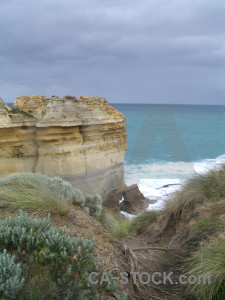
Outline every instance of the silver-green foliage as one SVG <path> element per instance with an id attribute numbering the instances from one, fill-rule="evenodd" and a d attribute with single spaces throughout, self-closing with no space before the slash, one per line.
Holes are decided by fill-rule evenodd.
<path id="1" fill-rule="evenodd" d="M 51 214 L 65 214 L 66 207 L 71 204 L 76 204 L 84 208 L 85 200 L 85 196 L 80 190 L 75 188 L 68 182 L 64 181 L 59 177 L 49 177 L 43 174 L 23 173 L 15 173 L 0 179 L 0 203 L 2 208 L 14 211 L 20 209 L 26 210 L 31 212 L 40 211 L 51 212 Z"/>
<path id="2" fill-rule="evenodd" d="M 4 297 L 15 297 L 19 292 L 22 288 L 24 283 L 24 278 L 22 278 L 22 271 L 21 266 L 20 264 L 15 262 L 15 256 L 10 254 L 4 249 L 2 253 L 0 255 L 0 297 L 4 299 Z"/>
<path id="3" fill-rule="evenodd" d="M 107 294 L 109 295 L 113 293 L 117 290 L 117 286 L 113 280 L 108 284 L 100 286 L 96 285 L 91 285 L 88 280 L 88 277 L 91 272 L 99 272 L 98 261 L 94 254 L 94 249 L 95 245 L 94 240 L 85 240 L 78 238 L 73 238 L 66 233 L 65 228 L 58 230 L 51 225 L 49 216 L 42 219 L 34 219 L 25 214 L 20 211 L 20 215 L 16 217 L 10 217 L 4 220 L 0 221 L 0 249 L 7 249 L 7 251 L 13 253 L 19 259 L 21 259 L 23 268 L 29 271 L 29 274 L 25 274 L 28 278 L 32 277 L 34 271 L 38 266 L 42 266 L 47 274 L 47 279 L 52 281 L 55 288 L 55 294 L 58 295 L 58 299 L 104 299 L 103 295 Z M 19 270 L 19 265 L 16 266 L 17 282 L 12 275 L 12 290 L 16 292 L 23 283 L 23 279 L 19 280 L 21 274 Z M 30 299 L 30 295 L 28 296 L 23 290 L 20 293 L 20 298 L 16 297 L 16 299 Z M 25 279 L 25 291 L 29 290 L 26 285 L 27 283 Z M 2 285 L 6 284 L 3 276 Z M 48 292 L 43 290 L 43 294 Z"/>
<path id="4" fill-rule="evenodd" d="M 102 210 L 102 199 L 100 195 L 84 195 L 83 192 L 78 189 L 73 187 L 70 183 L 65 181 L 59 177 L 50 177 L 42 174 L 34 173 L 15 173 L 0 179 L 0 205 L 2 209 L 9 211 L 17 211 L 21 209 L 37 215 L 41 213 L 44 215 L 51 212 L 51 215 L 65 215 L 69 213 L 72 204 L 75 205 L 79 205 L 84 211 L 97 218 L 100 218 Z"/>
<path id="5" fill-rule="evenodd" d="M 20 215 L 16 217 L 10 217 L 0 221 L 0 247 L 13 250 L 16 250 L 20 252 L 24 250 L 25 251 L 30 252 L 35 251 L 39 251 L 43 247 L 44 241 L 43 235 L 51 229 L 50 217 L 49 216 L 45 218 L 41 219 L 35 219 L 31 218 L 26 214 L 21 213 L 20 211 Z"/>
<path id="6" fill-rule="evenodd" d="M 49 179 L 47 183 L 47 184 L 51 190 L 56 192 L 58 194 L 64 199 L 68 199 L 74 204 L 76 204 L 82 207 L 84 207 L 85 203 L 85 197 L 83 193 L 78 189 L 73 187 L 72 186 L 70 183 L 63 180 L 59 177 L 48 177 Z"/>
<path id="7" fill-rule="evenodd" d="M 96 217 L 98 219 L 100 218 L 102 211 L 102 200 L 101 196 L 97 194 L 95 195 L 86 194 L 85 196 L 86 200 L 85 202 L 85 206 L 89 208 L 89 211 L 90 215 Z"/>

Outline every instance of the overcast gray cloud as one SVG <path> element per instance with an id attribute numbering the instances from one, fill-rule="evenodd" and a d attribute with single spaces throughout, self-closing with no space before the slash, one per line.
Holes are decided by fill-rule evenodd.
<path id="1" fill-rule="evenodd" d="M 116 0 L 107 1 L 100 0 L 0 0 L 0 7 L 0 95 L 6 102 L 12 102 L 16 96 L 34 94 L 40 94 L 48 96 L 55 95 L 63 96 L 69 94 L 77 96 L 81 95 L 106 97 L 110 102 L 133 103 L 170 103 L 193 104 L 225 104 L 225 0 L 219 0 Z"/>

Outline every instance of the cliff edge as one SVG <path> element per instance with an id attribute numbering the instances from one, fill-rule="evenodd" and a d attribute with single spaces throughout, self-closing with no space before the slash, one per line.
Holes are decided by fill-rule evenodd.
<path id="1" fill-rule="evenodd" d="M 0 178 L 15 172 L 27 172 L 40 173 L 48 175 L 58 175 L 80 189 L 85 193 L 98 193 L 103 197 L 103 202 L 111 204 L 121 199 L 124 187 L 124 158 L 127 145 L 126 141 L 127 137 L 125 126 L 125 117 L 113 107 L 109 105 L 106 99 L 98 97 L 82 97 L 78 98 L 70 96 L 65 96 L 61 98 L 54 96 L 50 98 L 42 96 L 35 95 L 31 96 L 23 96 L 16 99 L 11 110 L 0 98 Z"/>

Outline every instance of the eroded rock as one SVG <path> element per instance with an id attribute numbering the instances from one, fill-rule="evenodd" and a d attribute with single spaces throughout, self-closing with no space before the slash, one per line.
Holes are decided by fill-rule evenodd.
<path id="1" fill-rule="evenodd" d="M 147 209 L 148 204 L 150 204 L 150 200 L 143 195 L 140 191 L 137 184 L 133 184 L 133 185 L 126 187 L 123 192 L 124 201 L 120 204 L 120 210 L 127 212 L 131 214 L 136 214 Z"/>
<path id="2" fill-rule="evenodd" d="M 15 172 L 28 172 L 41 173 L 53 176 L 58 175 L 86 193 L 98 193 L 102 195 L 104 201 L 111 201 L 111 198 L 118 203 L 124 186 L 124 157 L 127 146 L 126 141 L 127 136 L 125 128 L 125 117 L 118 111 L 107 103 L 106 99 L 98 97 L 82 97 L 78 98 L 70 96 L 66 96 L 62 98 L 55 96 L 49 98 L 36 95 L 31 96 L 23 96 L 16 99 L 12 109 L 7 108 L 4 102 L 0 100 L 0 178 Z"/>

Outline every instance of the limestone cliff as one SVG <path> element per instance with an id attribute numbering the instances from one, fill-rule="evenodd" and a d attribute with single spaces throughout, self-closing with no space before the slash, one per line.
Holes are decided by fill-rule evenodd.
<path id="1" fill-rule="evenodd" d="M 126 149 L 126 140 L 127 136 L 125 128 L 124 116 L 114 108 L 109 105 L 106 99 L 97 97 L 83 97 L 77 98 L 70 96 L 66 96 L 62 98 L 54 96 L 50 98 L 36 95 L 16 98 L 12 110 L 0 99 L 0 178 L 15 172 L 30 172 L 41 173 L 49 175 L 58 175 L 86 193 L 100 193 L 106 203 L 115 200 L 121 199 L 124 182 L 124 157 Z"/>

